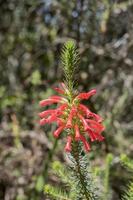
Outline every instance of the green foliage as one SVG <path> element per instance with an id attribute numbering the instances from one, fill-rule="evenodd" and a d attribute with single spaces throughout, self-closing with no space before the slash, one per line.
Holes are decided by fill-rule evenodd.
<path id="1" fill-rule="evenodd" d="M 39 85 L 41 82 L 41 76 L 39 71 L 37 70 L 33 72 L 30 79 L 32 80 L 30 80 L 33 85 Z"/>
<path id="2" fill-rule="evenodd" d="M 59 188 L 55 187 L 52 186 L 48 184 L 44 186 L 44 192 L 53 199 L 59 200 L 57 199 L 66 200 L 87 200 L 85 199 L 93 200 L 98 199 L 97 194 L 96 185 L 94 188 L 94 183 L 92 179 L 92 173 L 90 172 L 90 168 L 88 171 L 88 165 L 86 166 L 87 159 L 81 157 L 79 163 L 80 161 L 80 172 L 77 172 L 76 169 L 78 167 L 75 162 L 73 157 L 69 155 L 69 159 L 70 159 L 72 163 L 68 166 L 65 166 L 58 161 L 53 162 L 52 167 L 52 171 L 59 177 L 61 181 L 64 185 L 65 189 L 61 186 Z M 85 190 L 85 186 L 87 191 L 88 188 L 88 198 L 86 195 L 84 191 Z M 83 186 L 83 181 L 85 185 Z M 81 182 L 82 180 L 82 184 Z"/>
<path id="3" fill-rule="evenodd" d="M 43 191 L 44 183 L 44 177 L 41 175 L 37 177 L 37 179 L 35 189 L 39 192 Z"/>
<path id="4" fill-rule="evenodd" d="M 44 192 L 50 196 L 54 199 L 59 200 L 57 199 L 64 200 L 75 200 L 74 195 L 75 197 L 75 195 L 72 189 L 74 186 L 74 184 L 70 176 L 70 174 L 67 168 L 62 164 L 58 161 L 54 161 L 56 162 L 53 162 L 52 166 L 52 170 L 54 173 L 55 174 L 60 178 L 61 182 L 65 184 L 66 187 L 67 185 L 68 191 L 65 190 L 60 188 L 57 188 L 47 184 L 47 185 L 44 186 Z"/>
<path id="5" fill-rule="evenodd" d="M 103 178 L 104 176 L 103 181 L 103 186 L 104 190 L 102 200 L 107 200 L 108 199 L 109 200 L 111 198 L 110 185 L 109 186 L 110 180 L 110 169 L 113 159 L 113 155 L 112 154 L 108 154 L 106 158 L 105 167 L 104 175 Z"/>
<path id="6" fill-rule="evenodd" d="M 26 200 L 26 197 L 22 195 L 18 195 L 15 200 Z"/>
<path id="7" fill-rule="evenodd" d="M 120 159 L 122 163 L 123 165 L 124 163 L 124 166 L 128 168 L 130 171 L 131 169 L 133 173 L 133 160 L 129 158 L 126 154 L 122 154 L 120 158 Z"/>
<path id="8" fill-rule="evenodd" d="M 71 188 L 73 185 L 72 180 L 70 178 L 70 174 L 66 167 L 61 164 L 62 163 L 58 161 L 54 161 L 56 162 L 53 162 L 52 167 L 53 170 L 56 175 L 60 177 L 61 181 L 67 185 L 69 185 Z"/>
<path id="9" fill-rule="evenodd" d="M 74 85 L 74 77 L 77 66 L 79 59 L 78 50 L 77 52 L 76 46 L 74 41 L 70 41 L 66 42 L 62 50 L 61 61 L 62 59 L 63 68 L 65 76 L 66 82 L 66 84 L 68 87 L 69 92 L 72 93 Z"/>
<path id="10" fill-rule="evenodd" d="M 44 190 L 45 193 L 49 194 L 52 198 L 52 199 L 56 200 L 54 199 L 59 200 L 73 200 L 71 199 L 70 198 L 67 194 L 68 193 L 64 192 L 61 190 L 51 186 L 52 185 L 45 185 Z"/>
<path id="11" fill-rule="evenodd" d="M 81 144 L 73 141 L 72 152 L 69 156 L 69 158 L 72 163 L 70 166 L 71 171 L 72 175 L 71 175 L 75 184 L 75 186 L 74 190 L 76 193 L 76 199 L 78 200 L 82 199 L 89 200 L 95 200 L 99 199 L 99 189 L 96 184 L 94 180 L 93 179 L 92 170 L 91 172 L 90 164 L 87 159 L 86 155 L 83 155 L 82 152 Z"/>
<path id="12" fill-rule="evenodd" d="M 127 185 L 127 190 L 124 195 L 122 199 L 123 200 L 133 200 L 133 182 L 130 182 L 128 186 Z"/>
<path id="13" fill-rule="evenodd" d="M 131 174 L 132 174 L 132 178 L 129 184 L 128 185 L 124 195 L 123 196 L 122 200 L 133 200 L 133 160 L 132 160 L 127 156 L 124 154 L 122 154 L 120 159 L 122 163 L 122 165 L 123 163 L 125 167 L 129 170 L 130 170 Z"/>

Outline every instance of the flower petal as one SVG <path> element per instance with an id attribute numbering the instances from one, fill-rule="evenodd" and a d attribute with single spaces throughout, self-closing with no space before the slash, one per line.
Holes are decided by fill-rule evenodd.
<path id="1" fill-rule="evenodd" d="M 71 150 L 71 147 L 72 137 L 70 136 L 67 137 L 67 142 L 65 147 L 65 151 L 68 152 L 72 151 Z"/>
<path id="2" fill-rule="evenodd" d="M 50 96 L 49 99 L 54 99 L 61 100 L 63 98 L 61 96 L 53 95 L 54 96 Z"/>
<path id="3" fill-rule="evenodd" d="M 101 124 L 93 120 L 87 119 L 86 120 L 89 124 L 90 128 L 94 130 L 94 132 L 96 132 L 100 133 L 105 130 L 105 127 Z"/>
<path id="4" fill-rule="evenodd" d="M 57 87 L 53 87 L 54 90 L 61 94 L 64 94 L 65 93 L 64 90 L 61 89 Z"/>
<path id="5" fill-rule="evenodd" d="M 81 137 L 78 125 L 76 124 L 74 128 L 75 128 L 75 140 L 80 140 L 80 136 Z"/>
<path id="6" fill-rule="evenodd" d="M 85 137 L 83 136 L 80 137 L 80 138 L 84 145 L 85 149 L 87 152 L 90 151 L 90 146 L 88 142 L 87 142 Z"/>
<path id="7" fill-rule="evenodd" d="M 47 120 L 48 119 L 41 119 L 39 123 L 41 124 L 39 125 L 43 125 L 47 123 L 48 123 Z"/>
<path id="8" fill-rule="evenodd" d="M 97 122 L 101 123 L 103 121 L 102 117 L 97 114 L 91 112 L 90 116 L 92 116 Z"/>
<path id="9" fill-rule="evenodd" d="M 58 110 L 63 111 L 69 106 L 65 103 L 66 104 L 62 104 L 62 105 L 58 107 Z"/>
<path id="10" fill-rule="evenodd" d="M 63 119 L 57 117 L 57 121 L 56 121 L 58 125 L 59 126 L 63 126 L 64 124 L 64 123 Z"/>
<path id="11" fill-rule="evenodd" d="M 78 116 L 82 122 L 85 132 L 86 131 L 90 128 L 89 127 L 86 120 L 82 115 L 78 114 Z"/>
<path id="12" fill-rule="evenodd" d="M 39 114 L 40 117 L 43 118 L 50 114 L 51 114 L 56 111 L 53 109 L 54 110 L 51 109 L 52 110 L 47 110 L 40 113 Z"/>
<path id="13" fill-rule="evenodd" d="M 87 117 L 90 116 L 91 112 L 89 109 L 89 108 L 82 104 L 79 104 L 79 108 L 84 114 L 85 112 L 85 114 Z"/>
<path id="14" fill-rule="evenodd" d="M 60 126 L 57 130 L 55 130 L 53 134 L 54 134 L 54 137 L 58 138 L 60 134 L 64 128 L 64 126 Z"/>
<path id="15" fill-rule="evenodd" d="M 74 108 L 76 107 L 72 107 L 69 115 L 68 118 L 66 125 L 66 128 L 71 128 L 72 126 L 72 120 L 74 115 L 75 115 L 77 110 Z"/>
<path id="16" fill-rule="evenodd" d="M 102 141 L 103 139 L 104 141 L 104 137 L 99 133 L 91 130 L 92 129 L 87 129 L 89 130 L 87 131 L 92 142 L 96 140 Z"/>
<path id="17" fill-rule="evenodd" d="M 40 106 L 44 106 L 49 105 L 55 103 L 60 103 L 62 101 L 55 99 L 48 99 L 40 101 Z"/>
<path id="18" fill-rule="evenodd" d="M 51 116 L 47 118 L 47 123 L 51 123 L 55 121 L 57 121 L 57 116 L 55 114 L 51 115 Z"/>
<path id="19" fill-rule="evenodd" d="M 97 138 L 94 133 L 91 129 L 88 129 L 87 131 L 89 135 L 91 142 L 95 141 L 96 139 L 97 141 Z"/>
<path id="20" fill-rule="evenodd" d="M 91 97 L 92 95 L 96 94 L 96 90 L 94 89 L 86 93 L 80 93 L 76 98 L 80 100 L 85 99 L 87 99 Z"/>
<path id="21" fill-rule="evenodd" d="M 79 104 L 79 109 L 83 112 L 84 112 L 87 117 L 92 117 L 93 118 L 100 123 L 101 122 L 104 120 L 98 115 L 90 111 L 89 108 L 82 104 Z"/>

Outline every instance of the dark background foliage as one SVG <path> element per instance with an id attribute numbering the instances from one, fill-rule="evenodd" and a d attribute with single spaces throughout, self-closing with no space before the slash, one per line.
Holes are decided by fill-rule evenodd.
<path id="1" fill-rule="evenodd" d="M 39 100 L 47 97 L 53 93 L 52 87 L 56 85 L 63 80 L 63 73 L 60 62 L 60 53 L 62 45 L 69 39 L 74 39 L 79 49 L 81 60 L 78 73 L 76 75 L 79 91 L 87 91 L 93 88 L 97 88 L 97 94 L 88 104 L 92 110 L 102 115 L 105 120 L 104 123 L 106 127 L 105 135 L 106 139 L 103 144 L 92 145 L 92 151 L 89 156 L 94 165 L 104 169 L 104 162 L 107 153 L 111 152 L 114 156 L 114 160 L 111 170 L 110 184 L 113 195 L 113 199 L 120 199 L 124 188 L 130 176 L 119 164 L 119 155 L 125 153 L 131 157 L 133 151 L 132 138 L 133 125 L 132 120 L 133 109 L 132 105 L 133 99 L 133 4 L 132 0 L 127 1 L 123 0 L 102 0 L 98 1 L 94 0 L 52 0 L 0 0 L 0 106 L 0 200 L 30 200 L 47 199 L 43 195 L 40 188 L 43 183 L 43 177 L 46 177 L 50 157 L 49 152 L 53 147 L 54 140 L 51 132 L 54 128 L 48 127 L 40 128 L 38 124 L 38 113 L 40 109 L 38 105 Z M 54 159 L 64 160 L 62 153 L 64 142 L 59 141 L 54 150 Z M 49 181 L 56 182 L 56 178 L 51 176 L 49 172 Z"/>

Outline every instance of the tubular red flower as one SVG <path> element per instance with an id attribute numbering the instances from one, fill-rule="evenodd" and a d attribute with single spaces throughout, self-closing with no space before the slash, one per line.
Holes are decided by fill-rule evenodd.
<path id="1" fill-rule="evenodd" d="M 59 89 L 61 88 L 54 87 L 53 89 L 59 93 L 62 94 L 66 93 L 63 91 L 65 90 Z"/>
<path id="2" fill-rule="evenodd" d="M 59 100 L 63 99 L 63 97 L 55 95 L 51 96 L 50 95 L 49 99 L 55 99 Z"/>
<path id="3" fill-rule="evenodd" d="M 76 98 L 80 100 L 85 99 L 87 99 L 91 97 L 92 95 L 96 94 L 96 90 L 94 89 L 86 93 L 80 93 Z"/>
<path id="4" fill-rule="evenodd" d="M 57 130 L 55 130 L 53 134 L 54 134 L 54 137 L 58 138 L 64 128 L 64 126 L 60 126 Z"/>
<path id="5" fill-rule="evenodd" d="M 95 141 L 96 139 L 97 141 L 97 138 L 94 133 L 91 129 L 88 129 L 87 131 L 89 135 L 91 142 Z"/>
<path id="6" fill-rule="evenodd" d="M 93 120 L 87 119 L 86 120 L 89 124 L 90 128 L 94 130 L 96 132 L 100 133 L 105 130 L 105 127 L 101 124 Z"/>
<path id="7" fill-rule="evenodd" d="M 60 107 L 56 109 L 47 110 L 40 113 L 39 114 L 40 117 L 42 118 L 46 117 L 51 114 L 52 115 L 58 116 L 62 114 L 63 114 L 62 108 L 63 110 L 64 106 L 63 106 L 61 107 Z"/>
<path id="8" fill-rule="evenodd" d="M 93 118 L 100 123 L 101 122 L 104 120 L 98 115 L 90 111 L 85 105 L 81 104 L 79 104 L 79 109 L 83 112 L 84 112 L 87 117 L 92 117 Z"/>
<path id="9" fill-rule="evenodd" d="M 71 128 L 72 126 L 72 121 L 74 114 L 75 116 L 76 111 L 75 107 L 72 107 L 72 108 L 69 115 L 66 125 L 66 128 Z"/>
<path id="10" fill-rule="evenodd" d="M 57 120 L 56 121 L 58 126 L 63 126 L 64 124 L 63 120 L 62 119 L 57 117 Z"/>
<path id="11" fill-rule="evenodd" d="M 71 152 L 71 147 L 72 137 L 71 136 L 67 136 L 67 142 L 65 148 L 66 153 L 67 152 Z"/>
<path id="12" fill-rule="evenodd" d="M 48 123 L 47 119 L 41 119 L 39 123 L 41 124 L 39 125 L 43 125 L 47 123 Z"/>
<path id="13" fill-rule="evenodd" d="M 96 135 L 97 139 L 97 140 L 102 141 L 104 140 L 104 137 L 97 132 L 93 133 Z"/>
<path id="14" fill-rule="evenodd" d="M 60 83 L 61 87 L 65 90 L 63 91 L 67 91 L 67 89 L 66 85 L 62 82 Z"/>
<path id="15" fill-rule="evenodd" d="M 89 114 L 98 122 L 101 123 L 103 121 L 102 117 L 94 113 Z"/>
<path id="16" fill-rule="evenodd" d="M 94 131 L 90 128 L 89 130 L 88 128 L 88 133 L 92 142 L 96 140 L 97 140 L 101 141 L 105 139 L 104 138 L 102 135 L 101 136 L 99 132 Z"/>
<path id="17" fill-rule="evenodd" d="M 68 92 L 68 90 L 65 84 L 63 83 L 64 82 L 60 83 L 60 88 L 56 87 L 53 88 L 54 90 L 61 94 L 66 94 L 64 93 Z"/>
<path id="18" fill-rule="evenodd" d="M 39 114 L 40 117 L 43 118 L 50 114 L 51 114 L 56 111 L 53 109 L 54 110 L 51 109 L 52 110 L 47 110 L 40 113 Z"/>
<path id="19" fill-rule="evenodd" d="M 44 106 L 49 105 L 55 103 L 62 103 L 62 101 L 58 99 L 48 99 L 40 101 L 40 106 Z"/>
<path id="20" fill-rule="evenodd" d="M 72 147 L 71 146 L 72 141 L 82 141 L 84 145 L 85 151 L 89 151 L 90 150 L 90 146 L 87 141 L 85 137 L 83 135 L 87 134 L 92 142 L 96 140 L 101 141 L 105 138 L 101 135 L 101 134 L 104 129 L 104 126 L 100 123 L 102 122 L 102 118 L 98 115 L 90 111 L 88 107 L 80 103 L 80 100 L 85 99 L 87 99 L 97 92 L 95 91 L 97 90 L 91 90 L 90 92 L 86 93 L 81 93 L 75 97 L 73 99 L 72 103 L 69 102 L 71 102 L 69 98 L 69 92 L 67 88 L 64 84 L 65 83 L 61 83 L 61 89 L 59 88 L 55 88 L 55 90 L 61 94 L 65 94 L 65 97 L 61 96 L 54 95 L 45 100 L 41 101 L 39 105 L 44 106 L 56 103 L 60 105 L 55 109 L 46 110 L 40 113 L 39 115 L 42 119 L 40 121 L 40 125 L 44 125 L 47 123 L 57 122 L 58 128 L 53 132 L 54 137 L 58 138 L 62 131 L 68 129 L 68 128 L 74 130 L 75 134 L 74 136 L 72 131 L 72 134 L 70 129 L 70 131 L 71 135 L 68 135 L 66 144 L 65 149 L 68 152 L 70 152 Z"/>
<path id="21" fill-rule="evenodd" d="M 69 106 L 65 103 L 66 104 L 63 104 L 57 108 L 58 110 L 63 111 Z"/>
<path id="22" fill-rule="evenodd" d="M 50 116 L 46 119 L 44 118 L 40 120 L 40 125 L 45 125 L 47 123 L 51 123 L 55 121 L 57 121 L 57 116 L 53 115 Z"/>
<path id="23" fill-rule="evenodd" d="M 90 151 L 90 146 L 88 142 L 87 142 L 85 137 L 81 136 L 80 137 L 80 138 L 84 145 L 85 149 L 87 152 Z"/>
<path id="24" fill-rule="evenodd" d="M 82 115 L 78 114 L 79 117 L 83 124 L 84 130 L 87 131 L 89 127 L 86 120 L 85 119 Z"/>
<path id="25" fill-rule="evenodd" d="M 80 140 L 80 136 L 81 137 L 78 125 L 76 124 L 74 128 L 75 128 L 75 140 Z"/>
<path id="26" fill-rule="evenodd" d="M 66 124 L 66 128 L 71 128 L 72 126 L 72 120 L 73 116 L 72 113 L 70 113 Z"/>
<path id="27" fill-rule="evenodd" d="M 91 112 L 85 105 L 81 104 L 79 104 L 79 109 L 83 112 L 84 112 L 87 117 L 90 116 Z"/>

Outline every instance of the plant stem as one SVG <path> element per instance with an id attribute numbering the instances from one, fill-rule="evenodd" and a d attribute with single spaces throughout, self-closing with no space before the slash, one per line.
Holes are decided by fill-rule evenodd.
<path id="1" fill-rule="evenodd" d="M 80 151 L 78 142 L 73 142 L 72 153 L 72 155 L 76 163 L 76 166 L 74 170 L 76 174 L 79 179 L 81 187 L 81 192 L 84 196 L 86 199 L 87 200 L 91 200 L 92 198 L 92 196 L 88 190 L 87 186 L 86 188 L 86 183 L 85 181 L 86 179 L 84 170 L 80 162 Z"/>

